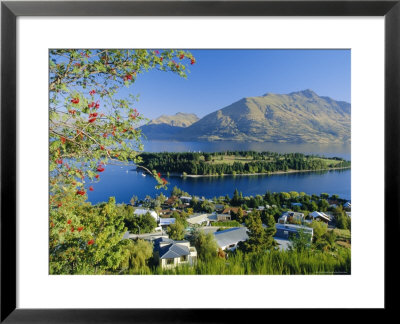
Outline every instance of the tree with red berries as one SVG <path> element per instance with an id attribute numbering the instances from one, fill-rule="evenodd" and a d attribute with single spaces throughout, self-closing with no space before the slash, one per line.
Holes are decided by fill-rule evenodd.
<path id="1" fill-rule="evenodd" d="M 101 175 L 106 169 L 107 164 L 113 162 L 138 162 L 138 154 L 143 148 L 140 140 L 141 134 L 136 128 L 144 118 L 135 107 L 137 97 L 130 95 L 124 96 L 122 88 L 130 88 L 141 74 L 153 69 L 173 73 L 186 78 L 187 66 L 195 63 L 195 59 L 190 52 L 179 50 L 110 50 L 60 49 L 50 50 L 49 67 L 49 123 L 50 209 L 50 265 L 51 273 L 92 273 L 88 270 L 92 265 L 105 271 L 114 271 L 118 262 L 106 253 L 102 253 L 93 258 L 89 252 L 94 249 L 101 250 L 106 245 L 112 250 L 115 246 L 98 239 L 109 226 L 113 227 L 114 234 L 121 239 L 125 227 L 113 223 L 101 222 L 102 211 L 86 202 L 87 194 L 84 181 L 101 181 Z M 167 186 L 167 181 L 163 179 L 154 170 L 153 175 L 159 188 Z M 106 267 L 100 267 L 102 257 L 107 258 Z M 96 190 L 95 183 L 87 189 L 91 191 Z M 86 213 L 98 215 L 98 217 L 85 217 Z M 111 208 L 115 202 L 110 201 L 107 208 Z M 117 249 L 115 256 L 124 254 Z M 69 219 L 73 224 L 68 224 Z"/>

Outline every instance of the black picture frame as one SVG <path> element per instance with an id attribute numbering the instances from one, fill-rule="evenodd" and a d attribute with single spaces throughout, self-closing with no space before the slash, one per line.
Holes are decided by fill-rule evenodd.
<path id="1" fill-rule="evenodd" d="M 265 309 L 251 309 L 243 310 L 219 309 L 215 311 L 200 309 L 54 309 L 20 309 L 16 307 L 16 208 L 16 161 L 16 87 L 17 83 L 16 74 L 16 19 L 20 16 L 385 16 L 385 177 L 385 310 L 393 309 L 396 300 L 389 297 L 394 294 L 399 281 L 391 262 L 398 254 L 393 238 L 399 237 L 399 219 L 396 202 L 400 201 L 399 188 L 399 166 L 400 144 L 399 140 L 400 100 L 400 0 L 386 1 L 267 1 L 103 1 L 99 2 L 85 1 L 7 1 L 1 2 L 1 224 L 1 296 L 1 323 L 122 323 L 134 322 L 138 323 L 161 322 L 165 323 L 236 322 L 240 313 L 255 319 L 264 316 Z"/>

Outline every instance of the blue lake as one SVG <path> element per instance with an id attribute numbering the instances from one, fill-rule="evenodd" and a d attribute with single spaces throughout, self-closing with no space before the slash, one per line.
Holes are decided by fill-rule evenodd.
<path id="1" fill-rule="evenodd" d="M 272 192 L 293 191 L 304 192 L 308 194 L 318 194 L 323 193 L 336 194 L 345 199 L 351 199 L 351 170 L 338 170 L 268 175 L 208 177 L 191 178 L 173 177 L 166 178 L 169 182 L 168 190 L 160 189 L 155 189 L 156 181 L 149 175 L 143 176 L 142 172 L 134 171 L 135 167 L 132 163 L 131 165 L 107 165 L 105 171 L 101 173 L 100 181 L 86 184 L 93 187 L 95 191 L 88 191 L 89 202 L 95 203 L 108 200 L 113 195 L 118 203 L 128 203 L 133 195 L 141 199 L 148 195 L 153 197 L 161 192 L 168 197 L 174 185 L 192 195 L 209 198 L 228 195 L 232 196 L 236 187 L 245 196 L 255 195 L 259 194 L 264 195 L 267 190 Z M 215 151 L 238 150 L 270 151 L 283 153 L 288 152 L 298 152 L 308 154 L 316 154 L 329 157 L 336 156 L 350 160 L 350 146 L 316 145 L 302 144 L 298 145 L 290 144 L 216 142 L 208 143 L 150 141 L 152 142 L 144 142 L 144 150 L 150 152 L 157 152 L 168 151 L 172 152 L 195 151 L 201 151 L 210 152 Z"/>

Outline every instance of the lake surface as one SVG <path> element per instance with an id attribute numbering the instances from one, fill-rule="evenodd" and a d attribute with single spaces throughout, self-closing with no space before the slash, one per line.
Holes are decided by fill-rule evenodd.
<path id="1" fill-rule="evenodd" d="M 338 170 L 267 175 L 209 177 L 185 178 L 172 176 L 168 178 L 168 190 L 160 189 L 155 189 L 156 182 L 151 175 L 143 176 L 142 171 L 135 171 L 135 165 L 107 165 L 105 171 L 101 173 L 99 182 L 87 183 L 87 187 L 91 185 L 95 188 L 93 192 L 88 191 L 89 202 L 95 203 L 105 201 L 111 196 L 115 197 L 118 203 L 128 203 L 133 195 L 141 199 L 148 195 L 153 197 L 161 192 L 168 197 L 174 185 L 192 195 L 209 198 L 229 195 L 231 198 L 236 187 L 245 196 L 254 196 L 258 194 L 264 195 L 268 190 L 272 192 L 292 191 L 303 192 L 310 194 L 318 194 L 322 193 L 337 194 L 342 198 L 351 200 L 351 170 Z M 161 152 L 165 151 L 174 152 L 195 151 L 214 152 L 212 151 L 241 150 L 270 151 L 282 153 L 297 152 L 307 154 L 316 154 L 331 157 L 335 156 L 350 160 L 350 145 L 275 144 L 271 143 L 199 142 L 172 142 L 151 141 L 143 143 L 146 152 Z"/>

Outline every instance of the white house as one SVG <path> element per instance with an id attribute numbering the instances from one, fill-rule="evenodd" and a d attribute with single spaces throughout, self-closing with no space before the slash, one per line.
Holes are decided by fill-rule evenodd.
<path id="1" fill-rule="evenodd" d="M 146 215 L 144 214 L 149 213 L 156 221 L 157 222 L 159 218 L 158 214 L 153 210 L 151 210 L 138 208 L 134 211 L 134 215 L 138 216 L 141 215 Z"/>
<path id="2" fill-rule="evenodd" d="M 190 246 L 190 242 L 186 241 L 174 241 L 170 239 L 163 237 L 154 240 L 154 256 L 155 258 L 163 269 L 168 269 L 173 268 L 177 266 L 186 264 L 193 265 L 197 258 L 197 252 L 195 247 Z"/>
<path id="3" fill-rule="evenodd" d="M 327 223 L 332 219 L 329 216 L 322 212 L 315 211 L 309 214 L 309 216 L 314 220 L 318 220 L 323 221 Z"/>
<path id="4" fill-rule="evenodd" d="M 285 224 L 292 221 L 300 222 L 304 220 L 304 214 L 302 213 L 290 211 L 286 211 L 288 212 L 284 212 L 278 219 L 278 223 Z"/>

